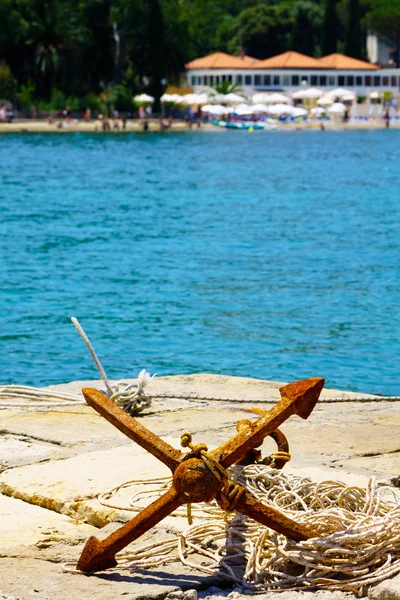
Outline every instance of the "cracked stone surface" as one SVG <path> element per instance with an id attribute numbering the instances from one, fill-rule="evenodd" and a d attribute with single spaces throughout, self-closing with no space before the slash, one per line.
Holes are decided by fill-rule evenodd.
<path id="1" fill-rule="evenodd" d="M 99 538 L 132 517 L 134 513 L 102 505 L 97 498 L 99 494 L 130 480 L 140 480 L 122 489 L 113 500 L 124 506 L 128 504 L 133 491 L 142 485 L 141 480 L 170 475 L 165 466 L 124 436 L 86 405 L 29 408 L 28 404 L 24 407 L 0 409 L 0 594 L 26 599 L 75 600 L 77 594 L 84 600 L 92 596 L 97 600 L 125 596 L 137 600 L 179 597 L 180 590 L 193 590 L 192 596 L 180 600 L 194 600 L 194 590 L 204 590 L 200 595 L 214 600 L 225 597 L 237 600 L 243 596 L 230 589 L 226 580 L 196 572 L 174 563 L 156 570 L 131 572 L 123 568 L 89 577 L 63 573 L 63 562 L 77 560 L 87 537 L 93 533 Z M 307 422 L 292 416 L 282 427 L 291 445 L 292 461 L 285 467 L 288 472 L 309 476 L 316 480 L 337 479 L 349 484 L 365 486 L 372 474 L 385 483 L 397 482 L 400 471 L 400 402 L 387 402 L 377 397 L 324 389 L 322 399 Z M 177 394 L 175 398 L 155 398 L 150 406 L 138 417 L 140 422 L 179 449 L 181 432 L 188 430 L 192 433 L 194 442 L 206 442 L 211 449 L 234 435 L 236 422 L 242 418 L 257 419 L 251 408 L 267 409 L 278 399 L 280 383 L 212 375 L 191 375 L 156 378 L 150 384 L 149 393 Z M 369 590 L 373 600 L 400 600 L 398 577 Z M 170 531 L 179 531 L 186 526 L 186 519 L 170 516 L 145 536 L 158 541 Z M 104 387 L 101 381 L 52 385 L 49 389 L 79 393 L 82 387 Z M 315 592 L 312 597 L 322 600 L 342 600 L 350 595 L 337 592 Z M 285 592 L 279 595 L 280 600 L 301 600 L 312 592 Z M 271 453 L 275 447 L 271 440 L 266 439 L 263 446 L 263 455 Z M 257 596 L 258 600 L 276 598 L 276 592 Z M 329 403 L 327 399 L 349 398 L 341 403 Z M 141 501 L 146 506 L 152 500 L 145 496 Z M 183 398 L 184 394 L 192 396 L 190 400 Z"/>

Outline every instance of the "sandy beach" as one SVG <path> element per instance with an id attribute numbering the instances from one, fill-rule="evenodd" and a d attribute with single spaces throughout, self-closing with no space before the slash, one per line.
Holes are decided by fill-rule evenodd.
<path id="1" fill-rule="evenodd" d="M 126 124 L 126 129 L 122 129 L 122 123 L 119 128 L 104 132 L 102 129 L 100 121 L 94 121 L 88 122 L 82 121 L 69 123 L 62 127 L 59 127 L 54 123 L 49 124 L 47 120 L 16 120 L 11 123 L 0 123 L 0 133 L 73 133 L 77 132 L 84 133 L 115 134 L 130 132 L 143 132 L 143 128 L 138 120 L 128 120 Z M 326 130 L 338 131 L 353 130 L 384 129 L 386 123 L 382 120 L 371 120 L 369 121 L 351 121 L 347 123 L 332 121 L 324 123 Z M 311 131 L 320 130 L 320 122 L 296 123 L 283 123 L 277 122 L 277 130 L 282 131 Z M 190 130 L 186 123 L 180 120 L 176 120 L 172 124 L 171 128 L 164 131 L 165 134 L 171 131 L 198 131 L 196 124 Z M 160 132 L 160 126 L 159 121 L 155 119 L 149 120 L 149 132 Z M 223 129 L 208 123 L 200 125 L 202 130 L 207 130 L 218 131 Z M 390 123 L 390 128 L 396 129 L 400 129 L 400 122 Z"/>

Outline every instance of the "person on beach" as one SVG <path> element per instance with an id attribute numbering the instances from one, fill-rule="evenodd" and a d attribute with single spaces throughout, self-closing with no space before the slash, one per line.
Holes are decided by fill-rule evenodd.
<path id="1" fill-rule="evenodd" d="M 390 107 L 388 106 L 384 114 L 385 126 L 385 128 L 389 128 L 390 126 Z"/>
<path id="2" fill-rule="evenodd" d="M 140 105 L 139 108 L 139 112 L 138 110 L 139 115 L 139 119 L 143 127 L 146 116 L 146 114 L 143 105 Z"/>
<path id="3" fill-rule="evenodd" d="M 164 121 L 162 117 L 159 118 L 159 123 L 160 131 L 164 131 L 168 129 L 170 127 L 169 123 Z"/>
<path id="4" fill-rule="evenodd" d="M 197 108 L 195 115 L 195 120 L 198 128 L 202 127 L 201 126 L 202 113 L 200 105 L 198 105 Z"/>

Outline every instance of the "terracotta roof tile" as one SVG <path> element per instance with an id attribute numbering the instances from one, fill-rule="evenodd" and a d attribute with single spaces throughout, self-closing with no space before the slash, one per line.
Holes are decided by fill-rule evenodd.
<path id="1" fill-rule="evenodd" d="M 247 56 L 242 57 L 238 56 L 234 56 L 221 52 L 216 52 L 216 53 L 191 61 L 185 65 L 187 69 L 230 69 L 257 68 L 261 61 L 257 59 Z"/>
<path id="2" fill-rule="evenodd" d="M 322 68 L 329 68 L 343 70 L 375 70 L 379 68 L 378 66 L 371 63 L 352 58 L 338 53 L 334 53 L 319 59 L 319 62 Z"/>
<path id="3" fill-rule="evenodd" d="M 263 68 L 278 69 L 292 68 L 293 69 L 300 69 L 321 68 L 319 60 L 293 51 L 289 51 L 279 55 L 260 61 L 257 67 Z"/>

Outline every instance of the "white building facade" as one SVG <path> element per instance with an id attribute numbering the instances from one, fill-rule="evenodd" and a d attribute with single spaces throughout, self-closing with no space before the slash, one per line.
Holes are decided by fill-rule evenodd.
<path id="1" fill-rule="evenodd" d="M 394 96 L 399 96 L 400 74 L 400 69 L 394 68 L 379 68 L 375 65 L 359 61 L 364 68 L 327 68 L 326 66 L 318 68 L 291 68 L 290 66 L 282 68 L 273 68 L 266 66 L 270 60 L 262 61 L 255 61 L 253 67 L 248 60 L 241 69 L 236 66 L 237 57 L 233 57 L 234 68 L 229 68 L 229 61 L 225 61 L 226 66 L 218 66 L 218 60 L 215 66 L 208 66 L 203 58 L 188 63 L 186 72 L 187 82 L 196 92 L 205 87 L 214 85 L 225 81 L 238 84 L 247 96 L 257 92 L 266 91 L 274 92 L 278 91 L 292 93 L 304 87 L 317 87 L 327 91 L 340 87 L 353 91 L 356 96 L 366 97 L 372 92 L 383 92 L 390 93 Z M 348 59 L 350 64 L 353 59 Z M 319 59 L 313 59 L 316 63 Z M 345 60 L 340 62 L 347 64 Z M 263 62 L 267 63 L 264 67 Z"/>

